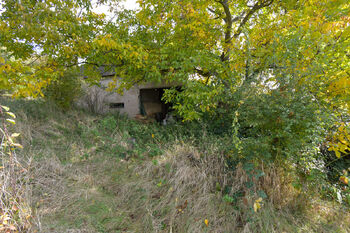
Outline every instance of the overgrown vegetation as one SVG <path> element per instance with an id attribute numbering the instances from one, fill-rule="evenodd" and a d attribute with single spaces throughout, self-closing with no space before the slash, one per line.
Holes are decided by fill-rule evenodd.
<path id="1" fill-rule="evenodd" d="M 54 103 L 62 109 L 69 110 L 78 99 L 83 94 L 81 77 L 80 77 L 78 72 L 71 69 L 64 72 L 60 77 L 53 81 L 45 88 L 44 93 L 45 97 Z"/>
<path id="2" fill-rule="evenodd" d="M 6 167 L 12 168 L 3 174 L 5 186 L 12 191 L 4 194 L 3 214 L 11 215 L 11 227 L 22 227 L 23 217 L 19 219 L 8 208 L 20 197 L 14 196 L 15 185 L 8 185 L 6 177 L 11 177 L 11 184 L 28 184 L 32 189 L 38 217 L 44 224 L 36 224 L 41 231 L 64 231 L 70 228 L 104 232 L 119 231 L 150 232 L 154 231 L 177 232 L 282 232 L 286 231 L 343 232 L 349 231 L 347 212 L 350 204 L 349 172 L 350 132 L 350 26 L 350 5 L 347 0 L 283 0 L 262 0 L 216 1 L 190 0 L 174 1 L 140 0 L 136 10 L 127 10 L 121 7 L 118 0 L 103 0 L 96 3 L 109 5 L 112 16 L 93 12 L 94 1 L 83 0 L 29 1 L 0 1 L 0 92 L 14 97 L 45 98 L 48 102 L 26 100 L 18 101 L 5 100 L 26 123 L 15 124 L 14 132 L 19 132 L 23 149 L 2 146 Z M 172 104 L 174 112 L 184 121 L 165 127 L 153 124 L 142 124 L 118 115 L 97 115 L 69 108 L 80 92 L 80 84 L 76 76 L 83 76 L 87 85 L 99 83 L 105 71 L 113 77 L 105 90 L 121 92 L 138 84 L 155 83 L 175 84 L 182 87 L 166 89 L 162 100 Z M 16 172 L 21 163 L 13 164 L 14 152 L 34 158 L 29 182 L 26 174 L 21 178 Z M 84 101 L 86 106 L 93 112 L 104 112 L 97 90 L 91 89 Z M 3 144 L 14 143 L 4 127 Z M 29 198 L 22 203 L 33 203 Z"/>
<path id="3" fill-rule="evenodd" d="M 1 123 L 0 132 L 1 141 L 0 148 L 0 232 L 27 232 L 33 229 L 32 227 L 33 219 L 33 212 L 31 206 L 31 186 L 29 185 L 30 177 L 29 171 L 30 165 L 30 158 L 22 155 L 17 155 L 15 148 L 22 148 L 22 145 L 16 142 L 17 137 L 19 137 L 20 133 L 12 133 L 10 125 L 16 123 L 16 115 L 10 111 L 10 109 L 6 106 L 0 105 L 0 125 Z"/>
<path id="4" fill-rule="evenodd" d="M 179 123 L 172 125 L 145 124 L 117 115 L 98 115 L 74 109 L 64 113 L 53 104 L 39 101 L 1 99 L 2 104 L 10 106 L 12 111 L 17 113 L 17 123 L 11 129 L 22 134 L 16 139 L 24 147 L 17 152 L 33 158 L 30 169 L 31 208 L 37 220 L 31 222 L 40 232 L 61 232 L 74 231 L 97 232 L 338 232 L 346 232 L 350 230 L 348 208 L 331 198 L 323 198 L 322 187 L 310 184 L 321 184 L 321 176 L 316 180 L 300 180 L 301 188 L 294 181 L 301 178 L 294 168 L 284 169 L 278 164 L 259 164 L 257 168 L 248 164 L 239 163 L 233 168 L 230 164 L 231 139 L 229 135 L 213 133 L 202 123 Z"/>

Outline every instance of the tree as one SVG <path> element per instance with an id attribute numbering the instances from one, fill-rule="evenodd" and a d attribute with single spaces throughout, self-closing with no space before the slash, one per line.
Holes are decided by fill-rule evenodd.
<path id="1" fill-rule="evenodd" d="M 86 57 L 90 51 L 91 43 L 99 32 L 99 28 L 103 23 L 104 14 L 98 15 L 91 11 L 91 1 L 84 0 L 52 1 L 32 1 L 28 0 L 22 1 L 17 1 L 0 1 L 0 88 L 11 91 L 16 96 L 33 96 L 42 95 L 42 89 L 46 87 L 51 81 L 59 78 L 68 67 L 73 67 L 78 65 L 78 59 Z"/>
<path id="2" fill-rule="evenodd" d="M 336 111 L 338 119 L 345 114 L 349 114 L 350 100 L 350 56 L 349 41 L 350 6 L 347 0 L 327 0 L 323 1 L 305 0 L 257 0 L 253 1 L 243 0 L 236 1 L 224 0 L 209 1 L 197 0 L 167 1 L 139 0 L 140 9 L 136 11 L 129 11 L 118 8 L 118 1 L 100 1 L 111 5 L 116 16 L 112 21 L 92 12 L 90 0 L 72 0 L 68 1 L 6 1 L 2 3 L 0 44 L 11 59 L 0 61 L 1 87 L 12 90 L 17 95 L 36 95 L 53 79 L 57 79 L 65 69 L 84 63 L 91 82 L 98 80 L 97 68 L 101 66 L 115 70 L 117 78 L 121 78 L 122 84 L 119 89 L 129 88 L 135 84 L 154 81 L 181 82 L 184 87 L 182 91 L 168 90 L 164 100 L 173 102 L 177 111 L 187 120 L 197 119 L 211 113 L 234 120 L 238 110 L 249 100 L 253 108 L 252 96 L 256 96 L 256 101 L 278 92 L 280 97 L 287 97 L 280 105 L 295 101 L 290 98 L 307 96 L 309 102 L 313 100 L 319 109 L 312 107 L 311 115 L 321 111 Z M 343 152 L 348 147 L 350 139 L 346 138 L 346 147 L 342 147 Z"/>
<path id="3" fill-rule="evenodd" d="M 126 88 L 136 83 L 163 80 L 170 81 L 179 81 L 185 84 L 187 90 L 181 94 L 187 99 L 186 104 L 182 103 L 176 107 L 187 119 L 199 118 L 201 112 L 215 107 L 239 87 L 254 84 L 270 89 L 271 82 L 276 86 L 283 88 L 283 81 L 278 78 L 281 74 L 291 76 L 291 80 L 308 89 L 316 97 L 329 102 L 337 108 L 349 109 L 349 44 L 349 4 L 344 0 L 330 1 L 276 1 L 270 0 L 248 1 L 163 1 L 139 0 L 140 8 L 137 12 L 121 12 L 117 21 L 108 23 L 104 29 L 104 33 L 94 39 L 95 53 L 86 59 L 92 63 L 96 62 L 116 68 L 117 75 L 122 77 Z M 176 97 L 168 94 L 169 101 Z M 195 107 L 199 104 L 199 111 Z"/>

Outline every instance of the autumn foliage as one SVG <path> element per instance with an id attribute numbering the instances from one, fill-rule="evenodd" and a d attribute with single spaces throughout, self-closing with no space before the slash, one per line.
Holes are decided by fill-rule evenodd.
<path id="1" fill-rule="evenodd" d="M 82 75 L 89 84 L 97 84 L 101 78 L 99 67 L 104 67 L 116 72 L 108 91 L 116 89 L 120 92 L 137 84 L 152 82 L 176 82 L 181 84 L 181 89 L 168 89 L 162 99 L 171 103 L 177 115 L 184 121 L 195 121 L 212 128 L 211 132 L 229 137 L 231 143 L 223 149 L 221 156 L 226 160 L 228 170 L 234 171 L 240 163 L 247 166 L 247 176 L 255 177 L 254 168 L 266 164 L 273 164 L 288 171 L 293 170 L 295 189 L 305 192 L 323 181 L 320 189 L 333 199 L 350 204 L 348 165 L 350 146 L 350 5 L 347 0 L 288 0 L 284 1 L 268 0 L 222 0 L 214 1 L 192 0 L 172 1 L 138 0 L 139 8 L 133 11 L 122 9 L 117 0 L 98 1 L 110 7 L 110 15 L 94 13 L 91 1 L 84 0 L 54 1 L 0 1 L 0 88 L 15 97 L 40 97 L 58 84 L 63 84 L 66 71 L 84 66 Z M 71 81 L 55 96 L 74 94 L 75 81 Z M 262 199 L 258 198 L 251 203 L 256 213 L 261 207 Z M 210 226 L 210 220 L 204 219 L 204 225 Z"/>

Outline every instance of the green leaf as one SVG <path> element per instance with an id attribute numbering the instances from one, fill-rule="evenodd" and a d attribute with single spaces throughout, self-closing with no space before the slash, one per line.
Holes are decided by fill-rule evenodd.
<path id="1" fill-rule="evenodd" d="M 258 190 L 257 192 L 258 196 L 264 199 L 268 198 L 267 197 L 267 194 L 262 190 Z"/>

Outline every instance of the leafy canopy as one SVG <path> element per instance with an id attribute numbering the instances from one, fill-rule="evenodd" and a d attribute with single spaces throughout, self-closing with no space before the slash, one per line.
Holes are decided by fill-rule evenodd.
<path id="1" fill-rule="evenodd" d="M 288 0 L 284 1 L 268 0 L 241 0 L 237 1 L 223 0 L 210 1 L 194 0 L 169 1 L 139 0 L 139 9 L 135 11 L 124 10 L 117 1 L 98 1 L 111 6 L 112 17 L 107 17 L 103 14 L 97 14 L 92 11 L 91 1 L 83 0 L 52 0 L 46 1 L 16 0 L 14 1 L 1 1 L 0 26 L 0 88 L 10 90 L 16 96 L 38 96 L 51 81 L 61 78 L 65 70 L 84 64 L 84 73 L 89 77 L 88 81 L 95 83 L 100 79 L 98 69 L 102 66 L 115 72 L 120 84 L 119 91 L 139 83 L 163 81 L 180 83 L 185 88 L 180 92 L 174 89 L 166 92 L 165 100 L 173 102 L 176 110 L 187 120 L 199 119 L 209 113 L 220 115 L 220 111 L 234 118 L 234 114 L 230 111 L 244 105 L 253 96 L 268 95 L 277 90 L 280 95 L 305 96 L 319 106 L 318 110 L 311 110 L 310 114 L 326 109 L 334 112 L 339 116 L 349 113 L 350 103 L 350 38 L 350 3 L 346 0 L 326 0 L 322 1 L 308 0 Z M 342 129 L 347 134 L 341 139 L 349 145 L 348 131 Z M 348 147 L 339 146 L 344 152 Z M 112 82 L 110 89 L 115 87 Z"/>
<path id="2" fill-rule="evenodd" d="M 78 59 L 88 56 L 91 50 L 91 43 L 99 32 L 99 28 L 103 23 L 104 15 L 100 15 L 96 14 L 91 11 L 91 1 L 83 0 L 63 0 L 45 1 L 19 0 L 17 1 L 0 1 L 0 88 L 12 91 L 15 96 L 33 96 L 42 95 L 42 88 L 46 87 L 52 79 L 57 79 L 68 67 L 72 67 L 78 65 Z"/>

